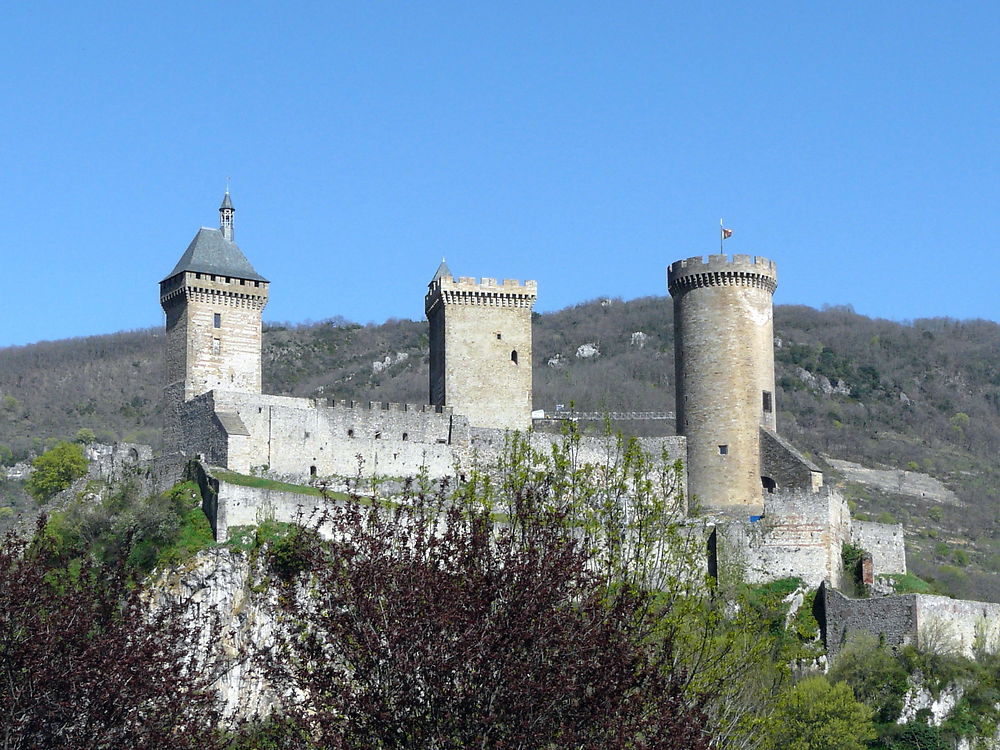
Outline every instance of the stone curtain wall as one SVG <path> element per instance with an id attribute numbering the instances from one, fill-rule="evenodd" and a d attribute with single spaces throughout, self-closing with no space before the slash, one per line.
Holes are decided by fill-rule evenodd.
<path id="1" fill-rule="evenodd" d="M 828 579 L 839 585 L 841 576 L 841 545 L 850 535 L 850 518 L 846 502 L 838 492 L 825 488 L 817 493 L 807 490 L 778 492 L 767 496 L 761 519 L 752 522 L 747 518 L 736 520 L 721 520 L 717 525 L 717 547 L 722 566 L 733 565 L 740 567 L 749 582 L 758 583 L 785 577 L 798 577 L 812 587 Z"/>
<path id="2" fill-rule="evenodd" d="M 833 659 L 853 632 L 870 633 L 880 638 L 887 646 L 894 647 L 916 643 L 917 623 L 917 595 L 913 594 L 867 599 L 851 599 L 825 585 L 821 589 L 823 616 L 821 622 L 823 638 L 828 650 L 829 659 Z"/>
<path id="3" fill-rule="evenodd" d="M 951 599 L 947 597 L 922 594 L 897 595 L 864 599 L 851 599 L 825 585 L 822 590 L 823 634 L 830 658 L 834 657 L 853 632 L 865 632 L 876 636 L 890 647 L 913 644 L 924 650 L 945 654 L 956 652 L 971 658 L 977 648 L 995 650 L 1000 644 L 1000 604 Z"/>
<path id="4" fill-rule="evenodd" d="M 916 596 L 916 630 L 918 646 L 923 649 L 946 653 L 956 650 L 971 658 L 977 647 L 994 653 L 1000 645 L 1000 604 L 963 600 L 955 600 L 947 597 L 921 594 Z"/>
<path id="5" fill-rule="evenodd" d="M 874 575 L 901 574 L 906 572 L 904 532 L 901 524 L 884 524 L 864 521 L 852 520 L 851 535 L 850 540 L 853 545 L 861 548 L 871 555 Z"/>

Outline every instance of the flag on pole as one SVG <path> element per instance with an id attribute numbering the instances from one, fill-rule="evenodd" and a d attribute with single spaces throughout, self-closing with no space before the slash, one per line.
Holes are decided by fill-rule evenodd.
<path id="1" fill-rule="evenodd" d="M 725 228 L 723 219 L 720 219 L 720 253 L 724 252 L 723 251 L 723 242 L 732 236 L 733 232 L 731 229 Z"/>

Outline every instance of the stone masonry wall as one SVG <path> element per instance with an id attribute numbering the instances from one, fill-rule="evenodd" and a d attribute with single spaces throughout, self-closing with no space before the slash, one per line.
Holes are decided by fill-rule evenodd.
<path id="1" fill-rule="evenodd" d="M 382 403 L 350 404 L 341 401 L 330 405 L 320 400 L 215 391 L 214 396 L 216 411 L 237 414 L 249 435 L 229 435 L 227 461 L 216 462 L 238 472 L 266 471 L 269 475 L 284 477 L 298 481 L 308 477 L 372 475 L 411 476 L 424 466 L 433 478 L 453 474 L 455 446 L 469 444 L 469 431 L 465 419 L 434 407 Z"/>
<path id="2" fill-rule="evenodd" d="M 877 636 L 891 647 L 912 643 L 921 649 L 941 653 L 960 653 L 971 658 L 975 648 L 996 649 L 1000 644 L 1000 604 L 951 599 L 947 597 L 921 594 L 896 595 L 863 599 L 850 599 L 839 592 L 823 586 L 823 633 L 830 657 L 835 656 L 852 632 L 866 632 Z"/>
<path id="3" fill-rule="evenodd" d="M 901 574 L 906 572 L 904 532 L 901 524 L 885 524 L 856 520 L 852 520 L 850 543 L 859 547 L 871 555 L 874 575 Z"/>
<path id="4" fill-rule="evenodd" d="M 425 305 L 430 324 L 431 394 L 435 404 L 449 406 L 457 413 L 467 417 L 471 426 L 524 430 L 531 426 L 532 391 L 532 347 L 531 312 L 537 293 L 536 283 L 505 280 L 499 285 L 495 279 L 452 278 L 444 277 L 431 282 Z"/>
<path id="5" fill-rule="evenodd" d="M 775 263 L 760 257 L 713 255 L 706 260 L 698 256 L 671 264 L 668 274 L 670 291 L 674 301 L 677 431 L 688 437 L 688 480 L 691 493 L 708 509 L 759 505 L 762 488 L 760 470 L 760 425 L 775 429 L 772 298 L 777 279 Z"/>
<path id="6" fill-rule="evenodd" d="M 977 646 L 994 653 L 1000 644 L 1000 604 L 955 599 L 939 596 L 921 594 L 916 596 L 916 629 L 918 646 L 923 649 L 948 653 L 954 649 L 971 658 Z"/>
<path id="7" fill-rule="evenodd" d="M 850 535 L 850 517 L 846 503 L 840 494 L 825 488 L 817 494 L 808 490 L 778 492 L 766 497 L 763 515 L 753 523 L 749 519 L 720 521 L 717 525 L 717 547 L 719 557 L 723 564 L 734 564 L 740 567 L 749 582 L 758 583 L 785 577 L 798 577 L 812 587 L 827 579 L 839 584 L 841 576 L 841 544 Z"/>
<path id="8" fill-rule="evenodd" d="M 827 586 L 823 586 L 821 591 L 823 616 L 820 621 L 822 633 L 829 657 L 833 658 L 854 632 L 870 633 L 880 638 L 887 646 L 894 647 L 916 643 L 917 623 L 917 594 L 864 599 L 850 599 L 839 592 Z"/>

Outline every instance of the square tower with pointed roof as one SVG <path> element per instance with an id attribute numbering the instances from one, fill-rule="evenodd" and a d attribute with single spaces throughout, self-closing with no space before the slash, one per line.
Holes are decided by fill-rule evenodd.
<path id="1" fill-rule="evenodd" d="M 167 422 L 182 402 L 214 389 L 260 394 L 261 390 L 261 316 L 268 299 L 268 281 L 256 271 L 233 240 L 233 209 L 228 190 L 220 208 L 220 229 L 201 228 L 174 268 L 160 283 L 160 302 L 166 314 L 166 374 Z"/>

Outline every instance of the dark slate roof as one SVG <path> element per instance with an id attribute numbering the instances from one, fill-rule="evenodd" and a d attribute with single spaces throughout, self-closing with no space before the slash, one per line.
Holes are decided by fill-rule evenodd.
<path id="1" fill-rule="evenodd" d="M 217 411 L 216 416 L 228 435 L 240 435 L 249 436 L 250 434 L 244 423 L 238 413 L 233 412 Z"/>
<path id="2" fill-rule="evenodd" d="M 223 201 L 219 209 L 232 209 L 233 207 L 228 189 L 226 193 L 225 193 Z"/>
<path id="3" fill-rule="evenodd" d="M 224 238 L 221 230 L 202 227 L 198 232 L 174 268 L 164 280 L 168 279 L 184 271 L 198 272 L 264 282 L 268 280 L 258 274 L 235 243 Z"/>
<path id="4" fill-rule="evenodd" d="M 433 282 L 445 277 L 449 277 L 453 278 L 453 275 L 443 258 L 442 261 L 433 277 L 431 281 L 433 284 Z"/>

